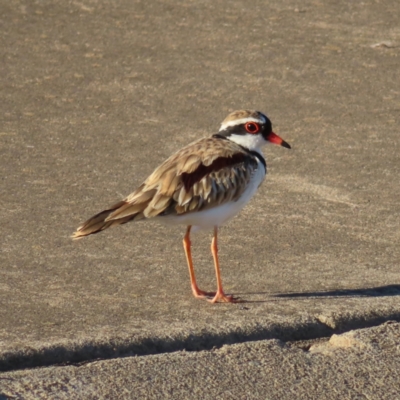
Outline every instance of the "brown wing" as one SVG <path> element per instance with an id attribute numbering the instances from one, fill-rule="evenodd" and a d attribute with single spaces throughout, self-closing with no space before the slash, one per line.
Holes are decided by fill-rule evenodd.
<path id="1" fill-rule="evenodd" d="M 153 172 L 139 188 L 122 201 L 86 221 L 75 233 L 73 237 L 76 238 L 98 232 L 116 224 L 122 224 L 133 220 L 168 215 L 177 215 L 209 208 L 239 198 L 245 189 L 258 165 L 256 157 L 236 144 L 227 140 L 212 137 L 202 139 L 187 146 L 170 157 Z"/>

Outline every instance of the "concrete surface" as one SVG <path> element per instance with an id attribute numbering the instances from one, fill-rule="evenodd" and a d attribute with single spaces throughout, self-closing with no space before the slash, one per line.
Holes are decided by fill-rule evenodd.
<path id="1" fill-rule="evenodd" d="M 195 350 L 256 339 L 306 340 L 400 319 L 399 225 L 400 221 L 399 146 L 400 90 L 400 6 L 397 0 L 356 2 L 332 1 L 237 1 L 224 2 L 198 1 L 45 1 L 0 1 L 1 41 L 0 217 L 1 221 L 0 316 L 0 367 L 2 371 L 68 362 L 188 349 Z M 238 108 L 256 108 L 270 115 L 275 131 L 292 145 L 292 151 L 271 146 L 265 150 L 270 173 L 252 203 L 220 233 L 220 253 L 224 287 L 248 302 L 236 305 L 211 305 L 192 298 L 181 241 L 184 229 L 142 223 L 126 225 L 74 243 L 69 236 L 82 221 L 132 191 L 161 161 L 184 144 L 215 132 L 227 113 Z M 209 290 L 216 288 L 207 232 L 194 236 L 194 259 L 200 287 Z"/>
<path id="2" fill-rule="evenodd" d="M 3 387 L 3 398 L 20 399 L 122 399 L 126 398 L 183 399 L 391 399 L 399 399 L 400 389 L 400 323 L 387 323 L 378 327 L 353 331 L 340 335 L 334 335 L 330 340 L 313 345 L 307 350 L 275 340 L 269 340 L 230 345 L 210 351 L 194 352 L 184 352 L 92 362 L 84 365 L 53 367 L 7 373 L 0 377 Z"/>

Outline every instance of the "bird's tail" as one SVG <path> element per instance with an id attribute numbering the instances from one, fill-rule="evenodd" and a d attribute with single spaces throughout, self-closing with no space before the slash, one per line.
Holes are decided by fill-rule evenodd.
<path id="1" fill-rule="evenodd" d="M 77 229 L 71 237 L 74 239 L 78 239 L 82 237 L 97 233 L 110 227 L 116 225 L 124 224 L 135 219 L 143 219 L 143 213 L 142 211 L 145 205 L 141 205 L 141 207 L 135 207 L 136 209 L 126 201 L 123 200 L 115 204 L 108 209 L 97 214 L 90 218 Z"/>

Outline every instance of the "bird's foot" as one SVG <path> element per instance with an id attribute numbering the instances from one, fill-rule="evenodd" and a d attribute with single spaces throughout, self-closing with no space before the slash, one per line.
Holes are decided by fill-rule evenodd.
<path id="1" fill-rule="evenodd" d="M 192 286 L 192 291 L 195 298 L 207 299 L 211 297 L 213 297 L 217 294 L 214 292 L 206 292 L 200 289 L 196 286 L 197 287 Z"/>
<path id="2" fill-rule="evenodd" d="M 192 291 L 195 298 L 204 299 L 212 303 L 218 303 L 216 302 L 227 303 L 238 303 L 243 301 L 238 297 L 236 297 L 232 295 L 227 295 L 222 291 L 218 292 L 207 292 L 200 289 L 196 286 L 196 287 L 192 286 Z"/>
<path id="3" fill-rule="evenodd" d="M 212 299 L 208 299 L 209 302 L 214 303 L 220 302 L 229 303 L 238 303 L 242 301 L 239 297 L 235 297 L 232 295 L 226 295 L 224 292 L 220 291 L 222 292 L 217 292 L 213 298 Z"/>

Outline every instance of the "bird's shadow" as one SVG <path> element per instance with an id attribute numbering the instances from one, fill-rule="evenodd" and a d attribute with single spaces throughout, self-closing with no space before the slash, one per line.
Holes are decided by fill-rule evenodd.
<path id="1" fill-rule="evenodd" d="M 269 299 L 263 300 L 244 300 L 241 302 L 252 303 L 258 303 L 263 302 L 278 301 L 281 299 L 290 299 L 294 298 L 299 299 L 326 298 L 324 299 L 333 298 L 348 297 L 352 298 L 363 297 L 377 297 L 396 296 L 400 296 L 400 284 L 396 284 L 390 285 L 376 287 L 353 289 L 338 289 L 322 291 L 300 292 L 291 292 L 274 294 L 270 292 L 257 292 L 235 293 L 244 298 L 247 296 L 256 295 L 267 295 Z"/>

